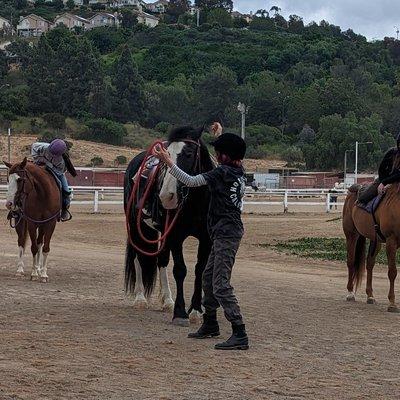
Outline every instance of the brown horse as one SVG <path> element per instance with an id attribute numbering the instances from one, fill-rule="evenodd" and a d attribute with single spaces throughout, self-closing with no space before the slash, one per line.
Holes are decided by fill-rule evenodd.
<path id="1" fill-rule="evenodd" d="M 39 279 L 43 282 L 48 282 L 47 267 L 47 261 L 50 248 L 50 243 L 58 218 L 59 220 L 61 209 L 61 196 L 60 191 L 54 178 L 45 169 L 30 162 L 25 158 L 22 162 L 14 165 L 4 162 L 9 169 L 9 185 L 7 197 L 6 207 L 14 213 L 16 220 L 16 231 L 18 235 L 18 241 L 19 253 L 17 275 L 24 275 L 24 265 L 23 258 L 28 232 L 31 240 L 31 250 L 33 257 L 33 262 L 31 276 L 31 280 L 35 280 Z"/>
<path id="2" fill-rule="evenodd" d="M 357 194 L 357 187 L 351 187 L 345 201 L 343 212 L 343 228 L 346 238 L 347 246 L 348 283 L 347 288 L 348 292 L 347 301 L 355 301 L 355 292 L 361 283 L 366 261 L 367 275 L 366 291 L 368 304 L 374 304 L 375 300 L 373 295 L 372 282 L 372 274 L 376 257 L 381 247 L 382 241 L 375 230 L 375 224 L 372 215 L 360 208 L 356 206 Z M 397 274 L 396 261 L 396 256 L 397 250 L 400 245 L 400 196 L 397 184 L 388 186 L 385 196 L 375 213 L 376 220 L 384 237 L 386 238 L 386 251 L 388 263 L 388 276 L 390 283 L 390 288 L 388 297 L 389 301 L 388 312 L 399 312 L 395 299 L 394 285 Z M 366 239 L 370 239 L 370 244 L 368 253 L 366 258 L 365 251 Z"/>

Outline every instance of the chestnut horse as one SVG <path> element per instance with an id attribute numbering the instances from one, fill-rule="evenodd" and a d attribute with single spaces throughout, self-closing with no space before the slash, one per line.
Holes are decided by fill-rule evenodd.
<path id="1" fill-rule="evenodd" d="M 356 205 L 358 187 L 351 187 L 345 201 L 343 212 L 343 228 L 346 238 L 347 248 L 348 283 L 347 288 L 348 292 L 347 301 L 355 301 L 355 293 L 361 282 L 366 262 L 367 274 L 366 292 L 368 304 L 374 304 L 375 300 L 373 295 L 372 282 L 372 274 L 376 257 L 381 247 L 382 240 L 375 230 L 375 223 L 372 215 Z M 396 261 L 396 256 L 397 250 L 400 245 L 400 194 L 398 189 L 398 185 L 391 185 L 387 190 L 385 195 L 375 213 L 375 218 L 381 232 L 386 240 L 386 251 L 388 263 L 388 276 L 390 283 L 390 287 L 388 296 L 389 302 L 388 312 L 399 312 L 399 308 L 396 306 L 394 287 L 397 274 Z M 366 239 L 370 239 L 370 244 L 367 258 L 365 253 Z"/>
<path id="2" fill-rule="evenodd" d="M 28 232 L 31 240 L 31 250 L 33 258 L 33 262 L 31 276 L 31 280 L 39 280 L 43 282 L 48 282 L 47 267 L 48 256 L 50 249 L 50 243 L 58 218 L 59 220 L 61 209 L 61 196 L 59 188 L 54 178 L 44 167 L 40 167 L 30 162 L 25 158 L 22 162 L 14 165 L 4 162 L 9 169 L 9 184 L 6 207 L 14 213 L 16 220 L 16 224 L 15 228 L 18 236 L 18 243 L 19 251 L 17 275 L 24 276 L 24 264 L 23 259 Z"/>

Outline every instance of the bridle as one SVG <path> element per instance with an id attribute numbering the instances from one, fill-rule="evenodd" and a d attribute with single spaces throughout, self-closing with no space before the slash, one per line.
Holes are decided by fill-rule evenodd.
<path id="1" fill-rule="evenodd" d="M 37 220 L 27 215 L 25 211 L 26 207 L 26 202 L 30 191 L 26 191 L 26 181 L 28 180 L 34 189 L 34 183 L 30 173 L 25 169 L 19 169 L 12 172 L 18 175 L 20 179 L 18 181 L 22 182 L 21 187 L 17 189 L 17 191 L 14 197 L 14 204 L 20 209 L 17 211 L 11 212 L 10 225 L 12 228 L 16 228 L 23 219 L 27 220 L 29 222 L 40 225 L 47 223 L 55 219 L 60 217 L 62 208 L 62 203 L 60 203 L 60 209 L 55 214 L 48 218 L 41 220 Z M 14 219 L 16 223 L 12 224 L 12 219 Z"/>
<path id="2" fill-rule="evenodd" d="M 184 185 L 180 186 L 181 190 L 180 201 L 175 211 L 175 215 L 171 218 L 171 210 L 167 210 L 163 233 L 157 239 L 153 240 L 147 239 L 142 231 L 142 219 L 144 206 L 159 172 L 162 167 L 161 163 L 152 169 L 147 181 L 142 198 L 138 198 L 138 191 L 142 175 L 145 170 L 149 160 L 153 157 L 153 152 L 154 148 L 160 145 L 164 145 L 162 141 L 157 141 L 148 149 L 137 173 L 134 183 L 126 208 L 126 225 L 128 236 L 128 240 L 134 249 L 140 253 L 147 256 L 157 256 L 162 252 L 165 246 L 167 238 L 174 227 L 188 197 L 190 189 Z M 145 251 L 134 242 L 131 235 L 131 227 L 130 223 L 133 204 L 135 199 L 137 199 L 138 209 L 136 216 L 136 226 L 140 239 L 147 244 L 158 245 L 158 250 L 154 252 Z M 192 143 L 196 145 L 197 149 L 192 171 L 196 172 L 201 170 L 201 145 L 199 140 L 183 139 L 179 141 L 187 143 Z"/>

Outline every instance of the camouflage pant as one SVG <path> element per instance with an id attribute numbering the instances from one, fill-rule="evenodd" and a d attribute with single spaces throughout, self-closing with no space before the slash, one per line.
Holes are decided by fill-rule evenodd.
<path id="1" fill-rule="evenodd" d="M 211 314 L 215 312 L 219 306 L 222 306 L 226 319 L 234 325 L 242 325 L 243 321 L 238 302 L 230 283 L 233 266 L 235 261 L 235 257 L 240 244 L 240 238 L 228 238 L 226 239 L 214 239 L 212 248 L 207 265 L 203 273 L 203 289 L 204 293 L 203 302 L 203 306 L 205 307 L 206 313 Z"/>

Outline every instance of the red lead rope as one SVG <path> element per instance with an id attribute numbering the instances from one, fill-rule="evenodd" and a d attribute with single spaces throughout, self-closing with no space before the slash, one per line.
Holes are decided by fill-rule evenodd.
<path id="1" fill-rule="evenodd" d="M 181 210 L 181 205 L 177 210 L 174 217 L 170 223 L 170 212 L 168 209 L 164 228 L 164 232 L 157 240 L 149 240 L 143 234 L 141 225 L 142 221 L 143 208 L 150 193 L 150 191 L 157 177 L 157 175 L 160 169 L 161 163 L 156 166 L 150 174 L 146 184 L 144 193 L 138 204 L 138 210 L 136 216 L 136 223 L 137 231 L 140 237 L 145 243 L 152 244 L 159 244 L 159 249 L 155 252 L 147 252 L 135 244 L 131 236 L 131 227 L 130 223 L 132 207 L 138 192 L 141 177 L 145 169 L 148 162 L 153 155 L 154 148 L 158 146 L 163 146 L 162 141 L 157 141 L 148 150 L 143 161 L 142 162 L 135 179 L 134 185 L 129 198 L 126 211 L 126 224 L 129 242 L 135 250 L 144 255 L 149 256 L 156 256 L 160 254 L 164 248 L 166 240 L 176 222 Z"/>

